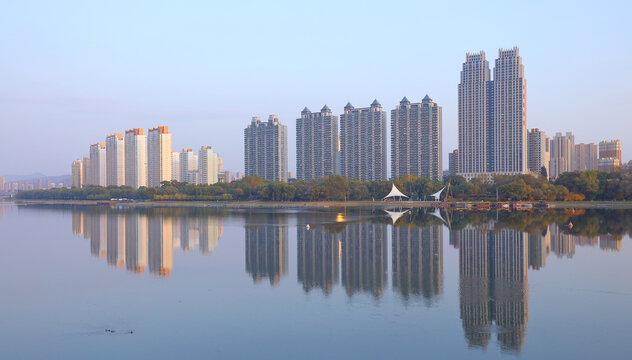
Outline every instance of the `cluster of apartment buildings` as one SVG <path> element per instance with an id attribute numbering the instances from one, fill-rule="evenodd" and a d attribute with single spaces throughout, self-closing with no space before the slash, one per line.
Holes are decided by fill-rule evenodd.
<path id="1" fill-rule="evenodd" d="M 16 193 L 20 191 L 50 189 L 67 187 L 69 185 L 66 180 L 63 179 L 59 181 L 52 181 L 47 177 L 33 178 L 33 179 L 14 181 L 8 181 L 4 176 L 0 176 L 0 193 Z"/>
<path id="2" fill-rule="evenodd" d="M 427 95 L 420 102 L 411 103 L 405 96 L 390 113 L 390 148 L 391 178 L 413 175 L 439 181 L 446 173 L 460 175 L 470 180 L 476 177 L 491 179 L 494 174 L 508 175 L 538 173 L 545 167 L 548 176 L 553 179 L 565 172 L 577 170 L 615 171 L 621 167 L 621 142 L 617 140 L 602 141 L 598 144 L 575 144 L 573 133 L 557 133 L 552 139 L 538 129 L 527 130 L 527 82 L 519 48 L 499 49 L 492 73 L 484 52 L 468 53 L 462 66 L 458 88 L 458 148 L 449 154 L 449 172 L 442 172 L 442 108 Z M 348 102 L 339 117 L 326 105 L 317 113 L 305 107 L 296 121 L 296 179 L 309 180 L 335 174 L 366 181 L 387 179 L 387 114 L 376 99 L 368 107 L 356 108 Z M 73 162 L 73 186 L 100 185 L 159 186 L 162 181 L 173 180 L 194 184 L 211 184 L 218 181 L 231 181 L 230 173 L 222 171 L 222 161 L 209 146 L 204 146 L 197 153 L 187 148 L 175 153 L 171 148 L 171 135 L 165 125 L 150 129 L 146 137 L 141 129 L 132 129 L 123 134 L 108 135 L 105 143 L 91 144 L 89 157 Z M 244 157 L 245 175 L 257 175 L 265 180 L 286 181 L 294 177 L 288 171 L 287 127 L 279 122 L 278 115 L 270 115 L 266 123 L 255 116 L 244 131 Z"/>
<path id="3" fill-rule="evenodd" d="M 296 179 L 309 180 L 335 174 L 366 181 L 387 179 L 387 115 L 378 101 L 374 100 L 368 107 L 356 108 L 348 102 L 338 118 L 326 104 L 319 112 L 311 112 L 306 106 L 296 120 Z M 442 120 L 441 109 L 427 94 L 421 102 L 411 103 L 405 96 L 395 109 L 391 110 L 391 176 L 414 175 L 440 180 L 442 176 L 441 139 L 441 128 Z M 253 117 L 252 122 L 244 131 L 245 174 L 260 176 L 265 180 L 288 181 L 287 162 L 287 127 L 281 124 L 276 115 L 270 115 L 267 123 L 261 122 L 259 117 Z"/>
<path id="4" fill-rule="evenodd" d="M 468 180 L 476 177 L 491 178 L 493 174 L 508 175 L 524 174 L 529 172 L 540 173 L 543 166 L 550 178 L 557 178 L 561 173 L 577 170 L 615 171 L 621 167 L 621 144 L 619 140 L 602 141 L 599 145 L 599 156 L 595 144 L 575 144 L 573 135 L 557 133 L 554 138 L 549 139 L 544 132 L 537 129 L 527 130 L 527 83 L 524 72 L 524 67 L 518 48 L 500 49 L 492 74 L 484 52 L 466 54 L 466 60 L 463 64 L 458 91 L 458 148 L 449 154 L 449 173 L 461 175 Z"/>
<path id="5" fill-rule="evenodd" d="M 146 135 L 141 127 L 128 130 L 124 134 L 118 133 L 108 135 L 105 142 L 91 143 L 89 155 L 72 162 L 72 187 L 82 187 L 87 185 L 110 186 L 129 186 L 134 188 L 145 187 L 159 187 L 163 181 L 175 181 L 199 185 L 203 184 L 208 185 L 216 183 L 226 176 L 226 172 L 222 172 L 222 160 L 210 146 L 202 146 L 196 154 L 191 149 L 185 148 L 180 153 L 172 150 L 172 136 L 167 126 L 159 126 L 149 129 Z"/>
<path id="6" fill-rule="evenodd" d="M 571 131 L 564 134 L 557 132 L 553 138 L 548 137 L 546 133 L 537 128 L 529 130 L 527 137 L 527 151 L 528 155 L 527 170 L 534 173 L 542 173 L 543 167 L 550 179 L 555 179 L 565 172 L 595 170 L 606 172 L 613 172 L 621 169 L 626 170 L 630 169 L 629 164 L 622 164 L 621 153 L 621 140 L 605 140 L 598 143 L 581 143 L 575 144 L 574 136 Z M 450 153 L 449 171 L 450 175 L 459 174 L 458 165 L 459 149 Z"/>
<path id="7" fill-rule="evenodd" d="M 614 171 L 621 167 L 621 144 L 619 140 L 601 141 L 598 151 L 595 144 L 575 144 L 572 134 L 563 135 L 559 133 L 551 140 L 539 129 L 527 130 L 527 83 L 523 64 L 518 47 L 510 49 L 499 49 L 492 73 L 484 52 L 466 54 L 458 87 L 458 148 L 449 154 L 449 174 L 460 175 L 470 180 L 476 177 L 491 179 L 494 174 L 509 175 L 524 174 L 529 172 L 540 173 L 544 166 L 549 177 L 555 178 L 564 172 L 578 170 Z M 308 180 L 334 174 L 361 180 L 387 180 L 387 116 L 380 103 L 376 100 L 367 107 L 355 108 L 349 102 L 340 116 L 335 116 L 326 104 L 319 112 L 311 112 L 306 106 L 296 121 L 296 171 L 298 180 Z M 391 130 L 390 141 L 391 179 L 411 174 L 439 181 L 445 175 L 442 169 L 442 109 L 427 95 L 418 103 L 411 103 L 405 96 L 391 112 L 390 121 Z M 276 115 L 270 115 L 267 124 L 255 116 L 244 132 L 245 175 L 257 175 L 266 180 L 287 181 L 287 128 L 280 123 Z"/>

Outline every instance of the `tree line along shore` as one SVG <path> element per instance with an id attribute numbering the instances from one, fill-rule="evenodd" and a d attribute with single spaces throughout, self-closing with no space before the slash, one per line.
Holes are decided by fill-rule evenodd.
<path id="1" fill-rule="evenodd" d="M 24 200 L 93 200 L 128 199 L 139 201 L 298 201 L 306 202 L 317 201 L 374 201 L 381 200 L 390 192 L 393 183 L 412 200 L 422 201 L 445 186 L 449 186 L 442 199 L 456 201 L 535 201 L 539 200 L 554 201 L 617 201 L 632 200 L 632 173 L 616 172 L 610 173 L 594 171 L 577 171 L 562 174 L 558 179 L 552 182 L 539 175 L 526 174 L 509 176 L 495 175 L 493 184 L 478 178 L 468 181 L 460 176 L 449 176 L 443 181 L 433 181 L 426 178 L 414 176 L 405 176 L 389 181 L 362 181 L 333 175 L 313 180 L 301 180 L 290 183 L 266 181 L 256 176 L 247 176 L 240 180 L 229 183 L 218 183 L 210 185 L 192 185 L 175 181 L 164 181 L 160 187 L 151 188 L 143 187 L 136 189 L 124 186 L 89 186 L 81 188 L 61 188 L 42 190 L 21 191 L 14 198 Z"/>

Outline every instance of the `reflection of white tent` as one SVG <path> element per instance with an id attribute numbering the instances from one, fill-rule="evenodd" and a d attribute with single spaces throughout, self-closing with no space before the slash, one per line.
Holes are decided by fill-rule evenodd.
<path id="1" fill-rule="evenodd" d="M 439 201 L 440 197 L 441 194 L 446 187 L 444 186 L 442 189 L 435 193 L 431 195 L 429 195 L 435 198 L 435 201 Z"/>
<path id="2" fill-rule="evenodd" d="M 448 224 L 444 218 L 442 217 L 439 209 L 435 208 L 433 212 L 430 213 L 430 215 L 432 215 L 438 218 L 443 222 L 446 224 Z"/>
<path id="3" fill-rule="evenodd" d="M 390 218 L 391 217 L 393 225 L 395 224 L 398 219 L 409 211 L 410 210 L 402 211 L 393 211 L 385 210 L 384 208 L 384 210 Z"/>
<path id="4" fill-rule="evenodd" d="M 390 198 L 408 198 L 408 196 L 404 195 L 393 183 L 392 188 L 392 189 L 390 192 L 387 196 L 385 196 L 383 200 L 386 200 Z"/>

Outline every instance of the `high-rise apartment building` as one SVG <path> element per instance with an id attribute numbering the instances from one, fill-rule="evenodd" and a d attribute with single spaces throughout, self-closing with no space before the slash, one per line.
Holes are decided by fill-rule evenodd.
<path id="1" fill-rule="evenodd" d="M 596 144 L 592 143 L 584 144 L 586 143 L 575 144 L 575 154 L 573 168 L 575 170 L 583 171 L 590 170 L 598 170 L 598 148 Z"/>
<path id="2" fill-rule="evenodd" d="M 218 155 L 213 151 L 212 147 L 208 146 L 202 146 L 199 152 L 198 156 L 199 184 L 204 185 L 208 185 L 213 184 L 218 182 L 218 172 L 217 174 L 218 166 Z"/>
<path id="3" fill-rule="evenodd" d="M 90 185 L 91 183 L 90 174 L 91 170 L 90 165 L 90 158 L 85 156 L 84 155 L 82 162 L 82 167 L 83 175 L 82 173 L 83 181 L 83 186 Z M 41 179 L 39 179 L 39 182 L 38 189 L 41 189 Z"/>
<path id="4" fill-rule="evenodd" d="M 134 188 L 138 188 L 142 186 L 147 186 L 147 138 L 143 130 L 144 129 L 136 128 L 125 131 L 125 184 Z"/>
<path id="5" fill-rule="evenodd" d="M 456 149 L 455 150 L 449 153 L 449 175 L 457 175 L 459 172 L 459 151 L 460 150 Z"/>
<path id="6" fill-rule="evenodd" d="M 83 175 L 84 173 L 83 168 L 83 164 L 81 160 L 76 160 L 72 162 L 71 173 L 72 183 L 72 187 L 77 188 L 81 188 L 83 185 Z"/>
<path id="7" fill-rule="evenodd" d="M 326 105 L 317 113 L 312 113 L 306 106 L 301 113 L 301 117 L 296 120 L 296 157 L 297 179 L 302 180 L 316 179 L 328 175 L 338 174 L 340 143 L 338 128 L 338 117 L 333 115 L 329 107 Z"/>
<path id="8" fill-rule="evenodd" d="M 574 169 L 573 165 L 575 161 L 575 144 L 573 132 L 568 132 L 564 135 L 559 132 L 550 140 L 551 148 L 549 177 L 553 179 L 557 178 L 561 174 L 565 172 L 573 171 Z"/>
<path id="9" fill-rule="evenodd" d="M 181 177 L 180 160 L 180 152 L 172 151 L 171 155 L 172 173 L 171 180 L 180 182 L 181 181 L 182 181 Z"/>
<path id="10" fill-rule="evenodd" d="M 425 177 L 434 180 L 442 179 L 442 143 L 441 138 L 442 116 L 442 110 L 427 94 L 421 103 L 411 103 L 405 96 L 396 108 L 391 111 L 391 174 L 393 178 L 408 175 L 413 175 Z"/>
<path id="11" fill-rule="evenodd" d="M 125 145 L 123 135 L 119 133 L 106 136 L 106 146 L 107 180 L 106 182 L 108 186 L 112 185 L 119 186 L 125 185 Z"/>
<path id="12" fill-rule="evenodd" d="M 91 185 L 106 186 L 106 175 L 107 171 L 106 162 L 106 148 L 104 143 L 93 143 L 90 147 L 90 175 Z"/>
<path id="13" fill-rule="evenodd" d="M 196 184 L 195 173 L 198 169 L 198 156 L 191 150 L 193 149 L 185 148 L 180 152 L 180 162 L 179 160 L 180 168 L 180 181 L 191 184 Z"/>
<path id="14" fill-rule="evenodd" d="M 160 126 L 149 129 L 148 138 L 147 154 L 148 160 L 148 187 L 159 187 L 163 181 L 170 181 L 172 176 L 171 167 L 172 139 L 172 134 L 170 134 L 167 126 Z"/>
<path id="15" fill-rule="evenodd" d="M 540 173 L 543 166 L 546 170 L 546 173 L 549 174 L 550 150 L 550 140 L 543 131 L 541 131 L 537 128 L 529 130 L 528 137 L 528 170 L 534 173 Z"/>
<path id="16" fill-rule="evenodd" d="M 489 65 L 484 52 L 473 54 L 466 54 L 466 59 L 461 72 L 461 81 L 458 88 L 459 148 L 459 174 L 469 180 L 475 177 L 484 176 L 488 178 L 494 173 L 508 175 L 526 173 L 527 169 L 526 82 L 522 61 L 517 48 L 506 50 L 500 49 L 495 63 L 493 80 L 490 80 Z"/>
<path id="17" fill-rule="evenodd" d="M 599 166 L 598 164 L 599 171 L 603 171 L 610 172 L 620 169 L 622 160 L 621 155 L 621 144 L 620 140 L 608 140 L 606 141 L 601 141 L 599 144 Z"/>
<path id="18" fill-rule="evenodd" d="M 480 53 L 466 54 L 466 60 L 463 64 L 458 87 L 458 126 L 459 174 L 469 180 L 482 174 L 486 174 L 492 170 L 491 144 L 492 140 L 491 115 L 491 93 L 489 64 L 485 57 L 485 53 L 481 51 Z"/>
<path id="19" fill-rule="evenodd" d="M 5 178 L 2 176 L 0 176 L 0 192 L 4 192 L 5 190 Z"/>
<path id="20" fill-rule="evenodd" d="M 244 163 L 246 176 L 258 176 L 265 180 L 280 181 L 286 182 L 288 162 L 287 155 L 287 126 L 281 124 L 278 120 L 277 115 L 270 115 L 267 122 L 261 122 L 259 117 L 253 117 L 250 125 L 244 131 Z"/>
<path id="21" fill-rule="evenodd" d="M 387 179 L 387 164 L 386 160 L 387 150 L 386 125 L 387 117 L 378 101 L 374 100 L 370 107 L 362 108 L 355 108 L 349 103 L 344 107 L 344 112 L 340 117 L 340 142 L 341 176 L 358 179 L 366 181 L 381 181 Z"/>
<path id="22" fill-rule="evenodd" d="M 500 49 L 498 53 L 498 57 L 495 61 L 493 84 L 492 111 L 492 123 L 493 129 L 492 146 L 493 172 L 498 174 L 513 175 L 527 172 L 527 83 L 524 73 L 524 68 L 518 47 L 506 50 Z"/>

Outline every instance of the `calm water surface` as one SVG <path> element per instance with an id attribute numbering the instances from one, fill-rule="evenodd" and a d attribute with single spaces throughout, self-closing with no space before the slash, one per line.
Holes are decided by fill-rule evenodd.
<path id="1" fill-rule="evenodd" d="M 629 237 L 632 226 L 632 211 L 578 210 L 530 212 L 456 212 L 412 210 L 403 214 L 394 208 L 390 214 L 378 209 L 272 210 L 216 210 L 205 208 L 111 209 L 84 207 L 20 206 L 0 204 L 0 359 L 58 358 L 63 359 L 175 358 L 338 359 L 361 358 L 583 358 L 632 359 L 632 244 Z"/>

